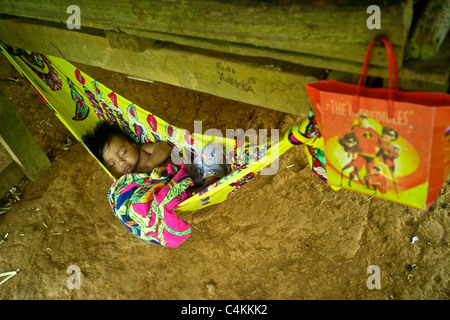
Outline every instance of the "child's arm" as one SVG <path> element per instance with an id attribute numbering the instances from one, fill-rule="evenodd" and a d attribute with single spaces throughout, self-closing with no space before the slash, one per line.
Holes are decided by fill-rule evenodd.
<path id="1" fill-rule="evenodd" d="M 144 151 L 147 156 L 147 160 L 145 162 L 147 167 L 152 169 L 161 166 L 166 166 L 170 162 L 171 158 L 172 147 L 165 142 L 160 141 L 162 142 L 148 143 L 141 145 L 141 150 Z"/>

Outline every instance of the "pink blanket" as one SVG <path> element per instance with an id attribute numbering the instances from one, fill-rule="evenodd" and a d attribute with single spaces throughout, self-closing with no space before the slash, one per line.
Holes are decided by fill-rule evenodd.
<path id="1" fill-rule="evenodd" d="M 184 165 L 177 166 L 173 166 L 169 164 L 167 168 L 157 168 L 150 174 L 143 173 L 123 175 L 112 185 L 108 193 L 108 199 L 114 213 L 133 234 L 148 243 L 171 247 L 177 247 L 189 237 L 191 232 L 190 225 L 175 214 L 175 207 L 186 199 L 192 195 L 188 187 L 193 185 L 192 179 L 189 176 Z"/>

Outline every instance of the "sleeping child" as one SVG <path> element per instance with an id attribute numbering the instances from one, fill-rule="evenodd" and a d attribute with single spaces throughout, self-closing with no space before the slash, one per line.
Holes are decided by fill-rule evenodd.
<path id="1" fill-rule="evenodd" d="M 118 178 L 123 175 L 129 173 L 151 173 L 155 168 L 162 167 L 167 167 L 168 164 L 174 164 L 171 159 L 172 147 L 165 142 L 146 143 L 140 146 L 116 125 L 112 125 L 106 122 L 100 122 L 95 129 L 93 133 L 84 137 L 85 142 L 89 148 L 94 154 L 105 166 L 114 177 Z M 203 149 L 200 163 L 187 164 L 186 168 L 194 183 L 192 192 L 194 195 L 222 178 L 227 172 L 224 154 L 221 160 L 216 153 L 216 145 L 208 144 Z"/>
<path id="2" fill-rule="evenodd" d="M 216 158 L 216 145 L 206 145 L 203 149 L 200 163 L 174 165 L 171 158 L 173 148 L 165 142 L 146 143 L 140 146 L 135 142 L 117 126 L 103 122 L 98 124 L 93 133 L 83 137 L 85 143 L 94 154 L 117 179 L 108 191 L 108 200 L 114 213 L 131 233 L 145 242 L 170 247 L 177 247 L 189 237 L 191 231 L 189 223 L 178 217 L 175 211 L 176 207 L 193 194 L 197 193 L 222 178 L 226 173 L 226 165 L 223 158 Z"/>

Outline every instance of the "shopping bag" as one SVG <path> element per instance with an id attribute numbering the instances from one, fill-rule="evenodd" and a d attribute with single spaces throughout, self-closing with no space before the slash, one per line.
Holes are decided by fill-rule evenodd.
<path id="1" fill-rule="evenodd" d="M 389 76 L 389 88 L 369 88 L 365 86 L 368 65 L 372 48 L 376 44 L 374 39 L 370 44 L 363 65 L 360 77 L 357 85 L 348 84 L 335 81 L 319 81 L 305 86 L 320 129 L 323 134 L 326 163 L 327 182 L 332 185 L 422 209 L 429 207 L 437 197 L 449 173 L 450 167 L 450 95 L 444 93 L 414 92 L 401 91 L 398 86 L 398 75 L 394 52 L 387 38 L 380 38 L 387 51 Z"/>

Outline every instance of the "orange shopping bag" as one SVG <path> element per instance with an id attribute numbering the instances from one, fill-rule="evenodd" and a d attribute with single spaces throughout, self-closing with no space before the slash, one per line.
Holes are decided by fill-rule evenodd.
<path id="1" fill-rule="evenodd" d="M 358 85 L 354 85 L 332 81 L 321 81 L 306 85 L 306 89 L 324 139 L 326 162 L 327 180 L 330 185 L 337 186 L 422 209 L 430 206 L 438 195 L 450 171 L 450 95 L 443 93 L 413 92 L 401 91 L 398 87 L 397 67 L 394 52 L 388 40 L 381 38 L 387 52 L 389 69 L 389 88 L 366 88 L 365 83 L 370 56 L 375 40 L 370 43 L 362 69 Z"/>

